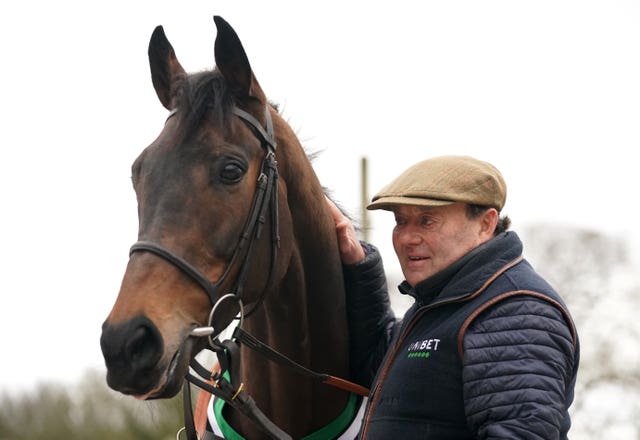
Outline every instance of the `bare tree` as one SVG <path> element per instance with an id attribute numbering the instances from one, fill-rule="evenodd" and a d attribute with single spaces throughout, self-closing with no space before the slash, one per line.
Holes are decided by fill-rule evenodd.
<path id="1" fill-rule="evenodd" d="M 550 225 L 536 225 L 526 228 L 523 236 L 525 255 L 534 266 L 554 287 L 566 301 L 574 317 L 579 334 L 581 346 L 581 361 L 574 404 L 571 411 L 573 420 L 572 437 L 582 439 L 640 439 L 640 322 L 636 316 L 640 309 L 640 281 L 629 257 L 629 249 L 622 239 L 608 236 L 588 230 Z"/>
<path id="2" fill-rule="evenodd" d="M 175 439 L 176 431 L 183 425 L 182 414 L 182 402 L 180 396 L 170 400 L 147 402 L 139 402 L 129 397 L 123 396 L 108 389 L 103 375 L 91 371 L 83 380 L 69 389 L 61 385 L 45 384 L 39 386 L 31 392 L 20 395 L 4 395 L 0 400 L 0 439 L 24 440 L 70 440 L 79 439 L 106 440 L 152 440 Z"/>

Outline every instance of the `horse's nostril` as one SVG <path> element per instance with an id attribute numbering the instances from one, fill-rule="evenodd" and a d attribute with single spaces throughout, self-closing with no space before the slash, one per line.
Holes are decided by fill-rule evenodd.
<path id="1" fill-rule="evenodd" d="M 116 326 L 105 323 L 101 339 L 101 346 L 109 373 L 115 377 L 133 377 L 156 366 L 163 354 L 164 345 L 162 336 L 157 328 L 151 320 L 143 316 L 139 316 Z"/>
<path id="2" fill-rule="evenodd" d="M 152 368 L 159 360 L 162 354 L 162 339 L 155 326 L 149 325 L 145 323 L 137 327 L 125 345 L 125 355 L 128 360 L 131 367 L 135 370 L 142 370 Z"/>

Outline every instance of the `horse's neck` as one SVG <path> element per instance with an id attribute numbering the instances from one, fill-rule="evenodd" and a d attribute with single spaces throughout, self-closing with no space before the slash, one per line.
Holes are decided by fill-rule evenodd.
<path id="1" fill-rule="evenodd" d="M 335 231 L 325 218 L 316 220 L 315 230 L 296 231 L 296 237 L 309 237 L 307 241 L 299 242 L 292 255 L 288 270 L 280 285 L 265 297 L 263 306 L 245 324 L 247 330 L 272 347 L 306 367 L 316 371 L 346 378 L 348 374 L 348 336 L 342 270 L 335 241 Z M 308 434 L 310 429 L 318 429 L 336 417 L 346 405 L 347 394 L 280 366 L 272 364 L 260 355 L 245 349 L 243 353 L 243 380 L 258 404 L 277 425 L 291 429 L 291 434 Z M 299 212 L 294 215 L 305 216 L 305 212 Z M 310 224 L 307 216 L 305 224 Z"/>
<path id="2" fill-rule="evenodd" d="M 256 316 L 246 320 L 247 329 L 265 342 L 306 367 L 345 378 L 348 374 L 348 336 L 342 268 L 335 245 L 335 238 L 332 236 L 322 243 L 300 243 L 293 252 L 287 273 L 278 285 L 272 291 L 265 295 L 264 302 L 256 312 Z M 285 369 L 277 369 L 288 377 L 294 374 Z M 317 231 L 307 231 L 307 235 L 318 237 Z M 336 255 L 335 259 L 329 259 L 330 255 Z"/>
<path id="3" fill-rule="evenodd" d="M 302 285 L 302 292 L 290 291 L 295 295 L 304 295 L 306 318 L 306 337 L 310 339 L 311 363 L 331 374 L 348 375 L 348 334 L 342 266 L 339 255 L 334 224 L 322 194 L 320 200 L 309 200 L 297 209 L 292 211 L 295 234 L 297 242 L 297 253 L 292 260 L 292 267 L 299 265 L 298 274 L 303 275 L 291 281 Z M 318 207 L 324 207 L 326 212 L 318 215 Z M 299 197 L 310 197 L 307 193 Z M 316 191 L 321 192 L 319 186 Z"/>

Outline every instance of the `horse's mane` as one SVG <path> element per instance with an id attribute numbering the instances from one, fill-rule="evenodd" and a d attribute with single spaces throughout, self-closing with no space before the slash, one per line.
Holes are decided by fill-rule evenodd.
<path id="1" fill-rule="evenodd" d="M 188 138 L 194 134 L 197 128 L 201 126 L 205 117 L 212 118 L 209 122 L 215 124 L 217 129 L 222 130 L 226 127 L 230 116 L 234 101 L 231 91 L 222 75 L 216 70 L 187 75 L 178 85 L 176 90 L 177 102 L 177 112 L 184 137 Z"/>
<path id="2" fill-rule="evenodd" d="M 228 119 L 231 115 L 234 102 L 234 98 L 226 81 L 218 70 L 211 70 L 185 76 L 177 87 L 177 110 L 186 109 L 186 111 L 179 112 L 183 135 L 186 139 L 192 136 L 203 121 L 205 117 L 211 118 L 211 123 L 215 124 L 216 129 L 223 130 L 229 126 Z M 279 105 L 269 101 L 269 105 L 279 113 Z"/>

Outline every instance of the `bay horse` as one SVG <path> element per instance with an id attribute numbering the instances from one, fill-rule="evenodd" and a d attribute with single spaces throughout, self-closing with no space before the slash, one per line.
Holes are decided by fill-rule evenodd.
<path id="1" fill-rule="evenodd" d="M 198 337 L 198 330 L 210 324 L 212 306 L 230 293 L 252 311 L 245 314 L 243 328 L 274 349 L 306 368 L 345 378 L 349 374 L 348 335 L 344 286 L 334 224 L 322 187 L 305 152 L 292 129 L 268 101 L 251 68 L 244 49 L 234 29 L 224 20 L 216 15 L 215 69 L 191 74 L 184 71 L 161 25 L 153 31 L 148 50 L 152 82 L 159 100 L 170 113 L 160 134 L 132 164 L 132 179 L 138 205 L 138 242 L 132 247 L 118 296 L 102 328 L 101 345 L 107 369 L 107 384 L 115 390 L 142 399 L 170 398 L 180 392 L 193 357 L 207 346 L 206 338 Z M 279 366 L 243 345 L 241 349 L 240 381 L 243 388 L 276 426 L 298 440 L 320 429 L 339 416 L 349 401 L 349 393 L 314 381 Z M 249 440 L 266 438 L 265 433 L 240 412 L 227 405 L 224 417 L 236 433 Z M 229 322 L 237 312 L 233 307 L 226 318 Z"/>

